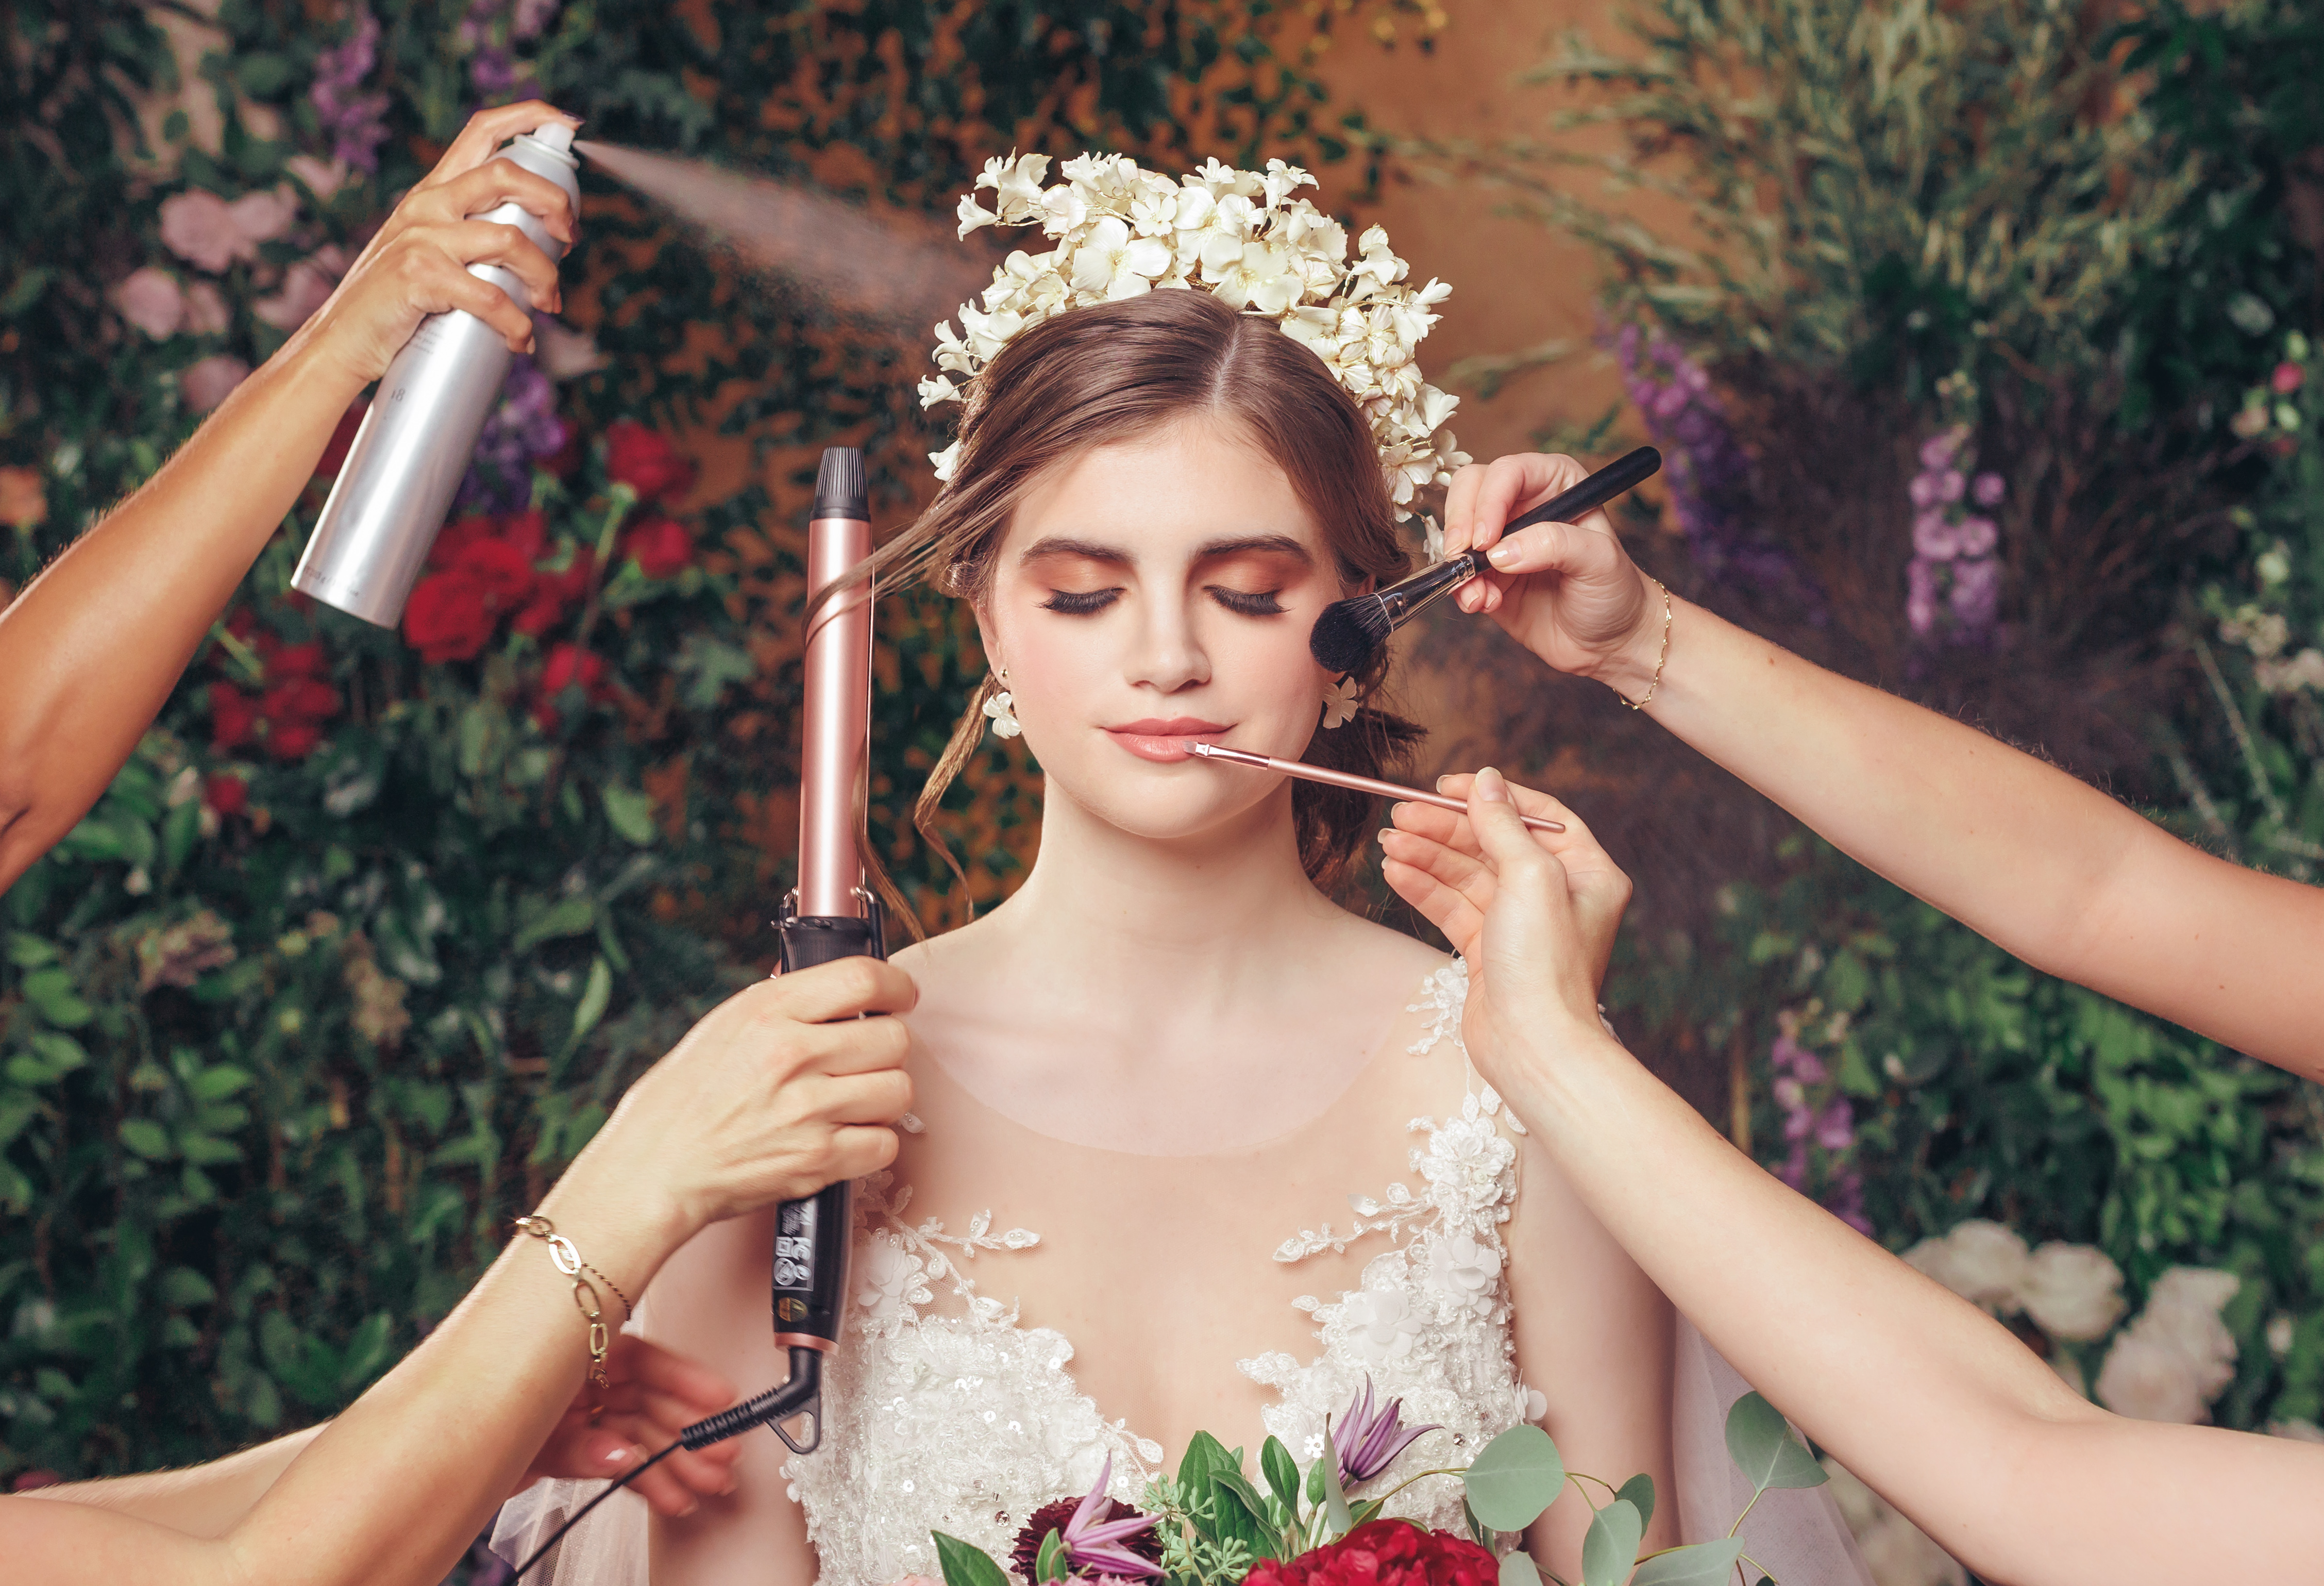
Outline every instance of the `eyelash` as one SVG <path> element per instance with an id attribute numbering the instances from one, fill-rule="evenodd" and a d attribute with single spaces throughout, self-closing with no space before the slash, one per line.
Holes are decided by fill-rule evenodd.
<path id="1" fill-rule="evenodd" d="M 1205 591 L 1222 607 L 1238 614 L 1251 617 L 1263 617 L 1280 614 L 1286 609 L 1279 604 L 1277 591 L 1250 592 L 1210 586 Z M 1041 603 L 1041 608 L 1070 615 L 1093 614 L 1113 604 L 1120 593 L 1117 588 L 1086 592 L 1054 591 L 1048 599 Z"/>

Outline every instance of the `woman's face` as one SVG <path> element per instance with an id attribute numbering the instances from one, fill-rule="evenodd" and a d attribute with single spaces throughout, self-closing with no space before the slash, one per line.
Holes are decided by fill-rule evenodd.
<path id="1" fill-rule="evenodd" d="M 1280 784 L 1264 772 L 1192 757 L 1185 745 L 1195 739 L 1286 758 L 1299 758 L 1317 728 L 1328 678 L 1308 653 L 1308 635 L 1323 606 L 1346 594 L 1323 535 L 1280 469 L 1232 421 L 1205 417 L 1184 420 L 1146 438 L 1089 450 L 1034 483 L 1003 538 L 980 622 L 990 662 L 1005 676 L 1019 723 L 1052 787 L 1120 829 L 1157 839 L 1195 834 L 1251 808 Z"/>

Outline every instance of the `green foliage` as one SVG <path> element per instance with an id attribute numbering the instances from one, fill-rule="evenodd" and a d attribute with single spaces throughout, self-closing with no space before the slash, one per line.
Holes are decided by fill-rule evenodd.
<path id="1" fill-rule="evenodd" d="M 1830 1479 L 1806 1449 L 1792 1434 L 1782 1415 L 1757 1391 L 1745 1394 L 1729 1408 L 1724 1429 L 1725 1443 L 1735 1465 L 1754 1485 L 1755 1498 L 1769 1489 L 1807 1488 L 1821 1485 Z"/>
<path id="2" fill-rule="evenodd" d="M 802 544 L 792 525 L 825 441 L 866 446 L 883 519 L 919 484 L 927 444 L 909 391 L 918 352 L 781 290 L 752 289 L 588 174 L 583 240 L 563 273 L 609 361 L 558 396 L 576 444 L 530 480 L 549 568 L 600 552 L 592 598 L 535 632 L 496 629 L 475 658 L 428 664 L 401 640 L 286 595 L 287 578 L 322 496 L 310 491 L 104 801 L 0 905 L 0 1476 L 37 1465 L 77 1476 L 198 1461 L 342 1405 L 447 1311 L 521 1212 L 600 1125 L 623 1084 L 720 994 L 754 977 L 791 845 Z M 511 39 L 508 12 L 447 0 L 383 5 L 378 61 L 357 89 L 384 97 L 380 165 L 321 197 L 296 157 L 331 152 L 309 89 L 355 14 L 275 0 L 226 0 L 178 56 L 148 5 L 93 0 L 8 13 L 0 74 L 0 203 L 22 221 L 0 234 L 0 463 L 10 494 L 0 582 L 13 591 L 106 506 L 147 479 L 198 421 L 179 376 L 201 358 L 264 359 L 286 334 L 266 305 L 290 269 L 332 244 L 351 251 L 474 108 L 486 51 L 515 46 L 542 95 L 588 116 L 593 135 L 798 175 L 945 211 L 981 161 L 1010 146 L 1331 158 L 1320 85 L 1277 48 L 1309 25 L 1263 4 L 933 5 L 569 4 L 530 42 Z M 904 816 L 981 667 L 972 626 L 950 602 L 920 594 L 884 603 L 872 829 L 927 918 L 955 908 Z M 634 493 L 608 475 L 604 432 L 617 419 L 713 425 L 750 443 L 753 482 L 694 514 L 692 565 L 655 578 L 620 549 Z M 160 204 L 188 190 L 233 198 L 281 188 L 300 199 L 294 226 L 209 273 L 161 244 Z M 999 755 L 954 798 L 977 899 L 995 896 L 1026 850 L 1035 784 L 1024 756 Z M 261 697 L 284 650 L 310 657 L 331 704 L 314 745 L 230 731 L 225 707 Z M 152 334 L 125 322 L 109 293 L 142 264 L 217 294 L 226 319 Z M 546 675 L 558 644 L 603 666 L 558 687 Z"/>

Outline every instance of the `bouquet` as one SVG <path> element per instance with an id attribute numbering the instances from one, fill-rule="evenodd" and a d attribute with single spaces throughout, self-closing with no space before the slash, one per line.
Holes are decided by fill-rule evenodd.
<path id="1" fill-rule="evenodd" d="M 1582 1581 L 1560 1586 L 1719 1586 L 1730 1580 L 1774 1580 L 1746 1552 L 1737 1531 L 1757 1500 L 1770 1489 L 1815 1487 L 1828 1477 L 1766 1398 L 1748 1393 L 1731 1406 L 1724 1431 L 1729 1455 L 1754 1486 L 1753 1497 L 1725 1538 L 1640 1554 L 1640 1542 L 1655 1508 L 1655 1482 L 1642 1472 L 1619 1486 L 1567 1469 L 1552 1438 L 1537 1425 L 1519 1425 L 1495 1437 L 1466 1469 L 1425 1470 L 1376 1495 L 1362 1492 L 1413 1443 L 1441 1427 L 1403 1425 L 1400 1399 L 1377 1409 L 1369 1382 L 1304 1471 L 1277 1437 L 1266 1439 L 1257 1462 L 1263 1487 L 1245 1474 L 1242 1449 L 1228 1450 L 1206 1432 L 1194 1436 L 1175 1475 L 1149 1482 L 1138 1509 L 1109 1498 L 1111 1459 L 1088 1495 L 1058 1499 L 1035 1511 L 1011 1554 L 1013 1573 L 975 1546 L 940 1532 L 933 1534 L 946 1586 L 1049 1586 L 1053 1582 L 1188 1586 L 1541 1586 L 1545 1574 L 1522 1548 L 1497 1557 L 1495 1535 L 1523 1532 L 1572 1487 L 1593 1511 L 1584 1541 Z M 1463 1483 L 1465 1536 L 1383 1515 L 1387 1504 L 1406 1487 L 1437 1478 Z"/>

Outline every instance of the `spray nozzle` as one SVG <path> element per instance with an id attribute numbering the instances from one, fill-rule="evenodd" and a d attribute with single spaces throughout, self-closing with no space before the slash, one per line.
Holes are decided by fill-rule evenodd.
<path id="1" fill-rule="evenodd" d="M 569 162 L 577 163 L 572 152 L 575 128 L 562 121 L 549 121 L 528 134 L 521 134 L 522 141 L 530 142 L 564 158 Z"/>

